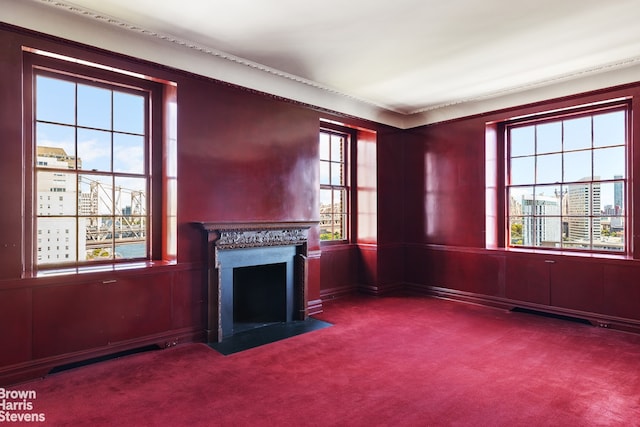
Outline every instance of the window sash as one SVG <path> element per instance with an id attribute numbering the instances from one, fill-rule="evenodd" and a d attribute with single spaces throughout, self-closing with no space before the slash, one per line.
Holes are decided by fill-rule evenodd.
<path id="1" fill-rule="evenodd" d="M 546 117 L 538 120 L 531 119 L 508 123 L 505 128 L 506 158 L 505 179 L 506 243 L 509 248 L 536 248 L 611 253 L 628 253 L 628 222 L 627 183 L 629 107 L 619 103 L 601 108 Z"/>
<path id="2" fill-rule="evenodd" d="M 343 242 L 349 240 L 349 232 L 350 198 L 348 157 L 349 159 L 350 135 L 339 131 L 321 129 L 319 141 L 320 185 L 320 240 L 324 242 Z"/>
<path id="3" fill-rule="evenodd" d="M 87 81 L 85 77 L 33 68 L 33 148 L 34 228 L 38 237 L 34 242 L 34 270 L 150 259 L 150 157 L 149 124 L 150 92 L 113 83 Z M 67 89 L 67 97 L 63 93 L 55 99 L 62 103 L 57 109 L 45 106 L 49 100 L 40 93 L 39 83 L 43 84 L 45 95 L 47 82 Z M 97 152 L 102 154 L 100 162 L 90 162 Z M 127 120 L 132 115 L 137 116 L 137 120 Z M 96 109 L 98 120 L 91 116 Z M 55 88 L 48 95 L 59 93 Z"/>

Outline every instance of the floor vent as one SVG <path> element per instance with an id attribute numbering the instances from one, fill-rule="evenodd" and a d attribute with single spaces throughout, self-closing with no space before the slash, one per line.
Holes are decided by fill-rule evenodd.
<path id="1" fill-rule="evenodd" d="M 156 345 L 150 345 L 144 347 L 128 350 L 93 358 L 58 366 L 53 368 L 49 372 L 49 374 L 52 374 L 65 371 L 76 368 L 93 364 L 126 356 L 149 351 L 161 349 Z"/>
<path id="2" fill-rule="evenodd" d="M 544 311 L 529 309 L 520 307 L 516 307 L 512 309 L 511 308 L 511 312 L 529 314 L 544 317 L 557 319 L 567 321 L 589 325 L 593 325 L 589 320 L 577 317 L 570 316 L 550 313 Z"/>

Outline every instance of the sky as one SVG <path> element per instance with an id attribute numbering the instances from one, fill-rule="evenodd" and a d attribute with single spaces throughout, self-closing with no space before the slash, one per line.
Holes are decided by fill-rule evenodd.
<path id="1" fill-rule="evenodd" d="M 344 137 L 326 132 L 320 132 L 319 159 L 320 157 L 320 184 L 340 185 L 343 184 L 342 179 L 341 161 L 343 161 L 343 149 Z M 324 190 L 320 192 L 320 205 L 331 205 L 338 202 L 338 200 L 332 200 L 332 192 L 329 190 Z"/>
<path id="2" fill-rule="evenodd" d="M 554 190 L 561 188 L 555 183 L 572 182 L 588 179 L 612 180 L 618 176 L 626 177 L 626 167 L 625 142 L 626 122 L 625 111 L 617 110 L 593 115 L 593 126 L 590 116 L 574 118 L 537 125 L 530 125 L 511 128 L 510 152 L 511 156 L 510 175 L 511 185 L 536 185 L 535 194 L 553 195 Z M 608 205 L 614 205 L 614 183 L 602 183 L 601 188 L 601 209 Z M 524 194 L 531 194 L 532 187 L 512 190 L 517 199 Z"/>

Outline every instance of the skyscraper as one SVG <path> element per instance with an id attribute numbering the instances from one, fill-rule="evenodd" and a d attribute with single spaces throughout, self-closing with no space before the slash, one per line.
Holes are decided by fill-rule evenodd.
<path id="1" fill-rule="evenodd" d="M 614 183 L 614 209 L 619 209 L 618 214 L 621 214 L 624 208 L 623 185 L 623 181 L 618 181 Z M 624 177 L 621 175 L 615 175 L 613 179 L 621 179 Z"/>
<path id="2" fill-rule="evenodd" d="M 37 146 L 37 163 L 40 170 L 37 176 L 37 197 L 36 201 L 37 221 L 37 264 L 69 262 L 76 259 L 76 250 L 83 258 L 85 251 L 85 239 L 76 239 L 77 225 L 74 216 L 76 211 L 77 193 L 75 175 L 65 174 L 61 170 L 75 168 L 76 158 L 67 154 L 64 149 L 51 147 Z M 46 168 L 54 168 L 58 170 L 47 171 Z"/>
<path id="3" fill-rule="evenodd" d="M 560 217 L 561 211 L 559 198 L 539 195 L 524 195 L 522 199 L 523 229 L 523 244 L 526 246 L 559 246 L 561 239 L 561 221 Z"/>
<path id="4" fill-rule="evenodd" d="M 568 241 L 572 246 L 581 247 L 590 247 L 591 241 L 599 241 L 601 238 L 601 228 L 599 215 L 601 211 L 601 206 L 600 183 L 583 182 L 568 185 L 568 214 L 567 218 L 568 226 Z M 584 181 L 588 181 L 585 177 Z"/>

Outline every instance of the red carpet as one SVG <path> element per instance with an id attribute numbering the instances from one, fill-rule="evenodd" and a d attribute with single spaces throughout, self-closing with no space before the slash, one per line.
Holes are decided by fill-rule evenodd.
<path id="1" fill-rule="evenodd" d="M 334 326 L 228 356 L 221 355 L 204 344 L 186 344 L 171 349 L 139 354 L 68 371 L 11 388 L 36 392 L 32 410 L 14 413 L 42 413 L 46 418 L 44 425 L 102 426 L 454 426 L 640 426 L 640 336 L 559 320 L 427 298 L 399 297 L 378 299 L 359 297 L 330 302 L 321 318 Z"/>

